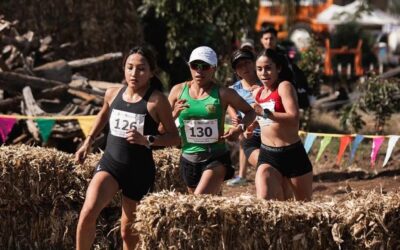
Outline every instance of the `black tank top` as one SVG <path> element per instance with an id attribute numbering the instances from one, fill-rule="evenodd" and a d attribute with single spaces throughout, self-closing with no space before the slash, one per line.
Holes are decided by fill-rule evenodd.
<path id="1" fill-rule="evenodd" d="M 142 145 L 136 144 L 131 144 L 126 140 L 125 135 L 128 129 L 133 128 L 137 129 L 142 135 L 154 135 L 158 134 L 158 125 L 148 112 L 147 107 L 148 100 L 154 90 L 151 86 L 147 91 L 141 100 L 135 103 L 130 103 L 123 100 L 122 96 L 127 87 L 125 86 L 120 90 L 110 106 L 109 119 L 109 130 L 105 152 L 106 155 L 116 161 L 125 164 L 131 164 L 138 161 L 140 157 L 152 156 L 151 150 Z"/>

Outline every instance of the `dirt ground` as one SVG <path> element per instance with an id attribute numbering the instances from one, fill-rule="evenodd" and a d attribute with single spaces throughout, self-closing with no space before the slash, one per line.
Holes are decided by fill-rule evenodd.
<path id="1" fill-rule="evenodd" d="M 351 165 L 348 163 L 349 155 L 348 149 L 343 156 L 340 166 L 335 164 L 340 141 L 334 137 L 317 163 L 315 161 L 319 146 L 320 138 L 315 141 L 309 155 L 310 159 L 313 165 L 313 172 L 314 176 L 313 187 L 313 200 L 319 200 L 324 201 L 329 200 L 333 197 L 338 198 L 347 192 L 352 191 L 370 191 L 374 190 L 382 193 L 396 191 L 400 191 L 400 141 L 398 141 L 387 165 L 383 169 L 382 165 L 387 149 L 387 140 L 383 143 L 378 155 L 375 166 L 371 168 L 370 159 L 372 140 L 364 140 L 361 144 L 355 155 L 354 161 Z M 343 134 L 340 128 L 338 115 L 334 112 L 320 112 L 315 111 L 310 131 L 316 132 L 333 133 Z M 248 167 L 247 176 L 248 183 L 244 186 L 234 187 L 230 187 L 224 184 L 223 191 L 223 196 L 238 196 L 242 194 L 246 194 L 255 195 L 255 187 L 254 183 L 255 171 L 254 167 Z M 386 124 L 385 129 L 385 134 L 398 135 L 400 130 L 400 114 L 394 114 Z M 365 116 L 366 126 L 358 133 L 365 134 L 374 134 L 373 129 L 373 117 Z M 232 153 L 232 161 L 237 164 L 237 144 L 234 143 L 229 145 Z"/>
<path id="2" fill-rule="evenodd" d="M 314 174 L 313 189 L 313 200 L 329 201 L 331 197 L 340 196 L 350 191 L 359 191 L 363 190 L 370 191 L 375 190 L 375 191 L 384 193 L 392 191 L 400 191 L 400 169 L 385 169 L 377 173 L 368 173 L 363 171 L 345 172 L 332 171 Z M 254 180 L 255 172 L 252 168 L 248 173 L 247 180 L 248 178 L 248 182 L 245 186 L 230 187 L 225 184 L 223 188 L 223 196 L 235 197 L 244 194 L 255 195 L 256 189 L 255 190 Z"/>
<path id="3" fill-rule="evenodd" d="M 376 166 L 371 168 L 367 159 L 363 159 L 363 164 L 358 163 L 351 166 L 343 166 L 339 167 L 331 162 L 335 161 L 335 155 L 326 156 L 326 162 L 315 164 L 312 154 L 310 158 L 313 164 L 314 181 L 313 182 L 313 200 L 328 201 L 333 197 L 338 198 L 347 192 L 352 191 L 370 191 L 374 190 L 381 193 L 400 191 L 400 150 L 393 152 L 390 163 L 384 169 L 379 161 Z M 245 194 L 255 195 L 256 191 L 254 182 L 255 172 L 255 167 L 248 167 L 247 174 L 247 184 L 243 186 L 230 187 L 224 184 L 223 189 L 223 196 L 233 197 Z"/>

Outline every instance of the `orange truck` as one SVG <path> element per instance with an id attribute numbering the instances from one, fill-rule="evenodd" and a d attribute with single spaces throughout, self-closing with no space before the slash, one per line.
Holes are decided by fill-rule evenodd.
<path id="1" fill-rule="evenodd" d="M 263 26 L 273 26 L 278 32 L 278 39 L 291 39 L 299 49 L 305 48 L 308 44 L 305 44 L 312 33 L 317 34 L 325 34 L 329 31 L 327 25 L 323 24 L 317 23 L 316 18 L 319 14 L 333 4 L 333 0 L 294 0 L 285 1 L 287 3 L 281 5 L 282 1 L 276 0 L 260 0 L 256 25 L 256 31 L 260 31 Z M 288 23 L 287 17 L 289 16 L 290 10 L 288 10 L 289 2 L 290 1 L 294 4 L 293 16 L 291 21 L 293 25 L 287 29 Z"/>

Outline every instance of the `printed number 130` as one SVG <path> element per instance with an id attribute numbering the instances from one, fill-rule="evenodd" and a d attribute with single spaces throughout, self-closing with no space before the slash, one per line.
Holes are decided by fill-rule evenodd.
<path id="1" fill-rule="evenodd" d="M 207 137 L 211 137 L 212 133 L 212 131 L 211 127 L 207 127 L 203 128 L 204 127 L 199 127 L 193 128 L 194 127 L 190 128 L 191 133 L 191 137 L 202 137 L 206 136 Z M 197 131 L 194 130 L 197 129 Z"/>

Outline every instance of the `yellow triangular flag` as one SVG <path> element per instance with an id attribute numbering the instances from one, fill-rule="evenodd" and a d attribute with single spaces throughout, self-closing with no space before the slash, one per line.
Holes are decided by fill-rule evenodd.
<path id="1" fill-rule="evenodd" d="M 94 121 L 96 117 L 97 116 L 84 116 L 77 118 L 79 124 L 85 136 L 86 137 L 87 137 L 93 125 Z"/>

